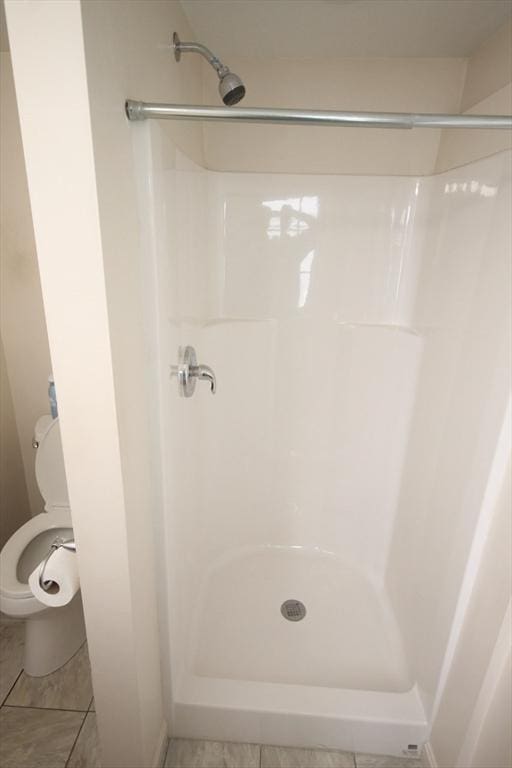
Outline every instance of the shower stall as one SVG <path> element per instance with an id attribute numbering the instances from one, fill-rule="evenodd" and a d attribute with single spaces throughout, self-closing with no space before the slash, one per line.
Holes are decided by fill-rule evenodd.
<path id="1" fill-rule="evenodd" d="M 234 72 L 202 45 L 179 41 L 195 36 L 180 2 L 4 0 L 52 363 L 58 382 L 63 447 L 78 554 L 93 681 L 97 724 L 104 764 L 136 767 L 161 764 L 169 736 L 416 757 L 436 726 L 432 746 L 445 765 L 480 766 L 479 717 L 494 718 L 494 687 L 505 664 L 508 587 L 502 585 L 507 566 L 491 568 L 507 547 L 487 546 L 505 540 L 501 492 L 511 453 L 511 153 L 499 129 L 512 127 L 512 117 L 468 112 L 509 111 L 499 69 L 477 103 L 461 101 L 476 44 L 493 31 L 483 2 L 470 26 L 453 3 L 380 11 L 386 17 L 384 58 L 350 57 L 346 41 L 364 39 L 378 27 L 363 14 L 358 34 L 336 14 L 352 14 L 357 3 L 304 3 L 330 33 L 336 59 L 329 59 L 316 25 L 314 57 L 299 40 L 310 32 L 291 7 L 279 16 L 292 32 L 297 57 L 280 64 L 260 29 L 246 21 L 261 3 L 230 3 L 240 14 L 238 48 L 220 46 Z M 446 59 L 436 44 L 435 28 L 448 32 Z M 402 112 L 334 112 L 335 107 L 406 110 Z M 463 710 L 460 718 L 445 717 L 453 702 Z M 501 30 L 495 60 L 509 42 Z M 257 52 L 244 57 L 246 38 Z M 404 40 L 411 23 L 418 36 Z M 427 49 L 413 49 L 420 35 Z"/>
<path id="2" fill-rule="evenodd" d="M 418 755 L 440 700 L 467 605 L 478 554 L 477 537 L 486 523 L 507 437 L 506 418 L 509 410 L 511 157 L 508 151 L 437 175 L 418 177 L 230 173 L 199 168 L 174 145 L 162 122 L 134 126 L 134 148 L 141 171 L 139 201 L 147 254 L 151 261 L 159 374 L 154 391 L 159 399 L 165 538 L 160 544 L 166 575 L 164 654 L 169 671 L 169 716 L 173 736 L 326 747 L 400 755 Z M 199 379 L 192 397 L 181 397 L 183 353 L 188 346 L 216 378 L 216 389 Z"/>

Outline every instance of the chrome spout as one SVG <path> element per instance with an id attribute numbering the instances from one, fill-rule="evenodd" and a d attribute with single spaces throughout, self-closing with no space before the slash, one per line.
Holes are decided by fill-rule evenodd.
<path id="1" fill-rule="evenodd" d="M 209 382 L 210 386 L 210 390 L 212 394 L 216 394 L 216 379 L 215 375 L 213 371 L 209 366 L 203 365 L 199 365 L 197 366 L 192 366 L 189 370 L 189 375 L 194 376 L 200 380 L 205 380 Z"/>

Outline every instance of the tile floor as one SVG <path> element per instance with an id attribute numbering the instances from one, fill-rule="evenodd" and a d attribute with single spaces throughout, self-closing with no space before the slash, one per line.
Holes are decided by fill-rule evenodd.
<path id="1" fill-rule="evenodd" d="M 45 677 L 35 678 L 27 676 L 22 669 L 22 660 L 24 629 L 23 622 L 0 622 L 0 624 L 0 767 L 5 768 L 100 768 L 99 751 L 96 729 L 96 714 L 92 709 L 93 697 L 88 656 L 86 645 L 61 669 Z"/>
<path id="2" fill-rule="evenodd" d="M 289 748 L 281 747 L 180 739 L 171 739 L 163 768 L 421 768 L 422 763 L 420 759 L 400 758 L 337 751 Z"/>
<path id="3" fill-rule="evenodd" d="M 23 622 L 2 622 L 0 624 L 0 767 L 5 768 L 101 768 L 89 664 L 86 645 L 60 670 L 43 678 L 31 678 L 22 671 Z M 326 750 L 302 749 L 196 740 L 171 739 L 165 760 L 165 768 L 422 768 L 421 760 L 397 758 Z"/>

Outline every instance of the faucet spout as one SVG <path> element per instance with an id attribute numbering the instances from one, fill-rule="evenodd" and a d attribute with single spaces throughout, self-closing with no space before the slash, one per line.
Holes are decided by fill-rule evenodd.
<path id="1" fill-rule="evenodd" d="M 216 377 L 213 371 L 209 366 L 203 365 L 199 365 L 197 366 L 191 367 L 190 372 L 191 375 L 196 377 L 201 380 L 205 380 L 209 382 L 210 386 L 210 390 L 212 394 L 216 394 Z"/>

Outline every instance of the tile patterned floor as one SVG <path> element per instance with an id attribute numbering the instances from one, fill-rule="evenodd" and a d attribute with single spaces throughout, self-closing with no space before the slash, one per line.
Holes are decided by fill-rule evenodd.
<path id="1" fill-rule="evenodd" d="M 29 677 L 22 669 L 24 627 L 22 622 L 2 622 L 0 624 L 0 767 L 5 768 L 100 768 L 99 750 L 96 727 L 96 714 L 90 711 L 93 700 L 89 661 L 85 644 L 64 667 L 51 674 L 40 678 Z"/>
<path id="2" fill-rule="evenodd" d="M 23 622 L 11 622 L 13 623 L 0 624 L 0 706 L 2 705 L 9 692 L 19 676 L 22 667 L 24 628 Z"/>
<path id="3" fill-rule="evenodd" d="M 262 747 L 261 752 L 261 768 L 304 768 L 354 768 L 354 757 L 352 753 L 336 751 L 322 751 L 318 750 L 272 747 Z"/>
<path id="4" fill-rule="evenodd" d="M 66 665 L 50 675 L 38 678 L 28 676 L 22 671 L 5 702 L 6 706 L 33 707 L 41 707 L 51 709 L 88 711 L 93 696 L 87 648 L 85 644 Z"/>
<path id="5" fill-rule="evenodd" d="M 181 739 L 171 739 L 163 768 L 422 768 L 422 762 L 418 759 L 402 758 L 337 751 L 290 748 L 280 747 Z"/>
<path id="6" fill-rule="evenodd" d="M 61 669 L 43 678 L 31 678 L 22 671 L 23 636 L 24 630 L 22 622 L 0 622 L 0 767 L 5 768 L 101 768 L 88 655 L 86 645 Z M 327 750 L 302 749 L 182 739 L 171 739 L 165 760 L 165 768 L 421 768 L 421 760 L 397 758 Z"/>

